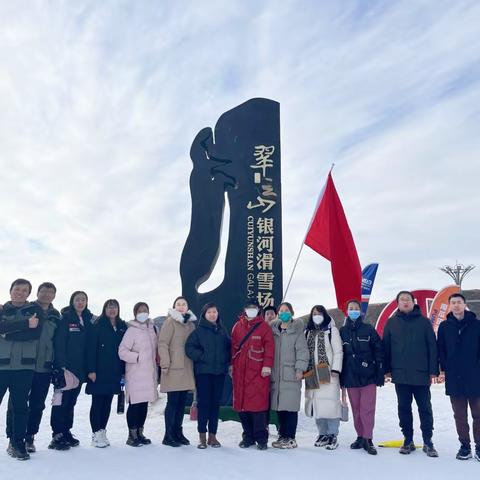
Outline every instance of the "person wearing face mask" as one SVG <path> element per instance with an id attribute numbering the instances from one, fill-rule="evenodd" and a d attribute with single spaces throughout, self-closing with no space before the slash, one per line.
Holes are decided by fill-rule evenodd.
<path id="1" fill-rule="evenodd" d="M 248 299 L 244 309 L 232 329 L 232 371 L 233 393 L 233 409 L 238 412 L 243 429 L 242 441 L 238 444 L 242 448 L 248 448 L 256 443 L 259 450 L 264 450 L 268 448 L 267 444 L 268 438 L 267 422 L 269 405 L 270 377 L 273 365 L 275 348 L 272 330 L 263 317 L 262 312 L 256 300 Z"/>
<path id="2" fill-rule="evenodd" d="M 382 340 L 372 325 L 364 323 L 361 314 L 361 303 L 357 300 L 349 300 L 347 304 L 347 315 L 344 326 L 339 330 L 343 345 L 343 364 L 340 381 L 343 388 L 342 393 L 344 397 L 346 388 L 352 411 L 357 438 L 350 446 L 351 449 L 363 449 L 371 455 L 376 455 L 377 451 L 372 441 L 375 416 L 376 398 L 376 387 L 384 385 L 384 377 L 383 362 L 384 356 Z"/>
<path id="3" fill-rule="evenodd" d="M 309 353 L 307 344 L 304 334 L 303 322 L 293 320 L 294 311 L 291 303 L 283 302 L 278 309 L 278 319 L 271 324 L 275 343 L 275 358 L 271 378 L 271 409 L 277 411 L 279 422 L 278 439 L 272 443 L 273 448 L 289 449 L 297 447 L 295 436 L 298 422 L 298 413 L 300 409 L 303 372 L 307 370 L 309 359 Z"/>
<path id="4" fill-rule="evenodd" d="M 59 450 L 67 450 L 80 444 L 79 440 L 72 435 L 71 430 L 74 420 L 74 410 L 82 385 L 87 379 L 87 367 L 86 358 L 87 342 L 92 326 L 93 315 L 88 308 L 88 295 L 82 291 L 75 291 L 70 298 L 69 306 L 61 310 L 62 316 L 54 336 L 54 362 L 55 372 L 59 372 L 63 375 L 62 369 L 71 372 L 78 380 L 78 386 L 63 392 L 60 405 L 52 405 L 50 421 L 52 429 L 52 439 L 48 449 Z"/>
<path id="5" fill-rule="evenodd" d="M 106 435 L 106 428 L 110 414 L 113 397 L 121 392 L 121 380 L 125 370 L 125 364 L 119 357 L 118 350 L 122 339 L 127 329 L 126 323 L 120 319 L 120 309 L 119 302 L 113 298 L 105 302 L 101 314 L 95 321 L 87 342 L 87 357 L 88 379 L 85 393 L 92 395 L 92 400 L 90 412 L 90 422 L 92 430 L 92 446 L 99 448 L 108 447 L 110 443 Z"/>
<path id="6" fill-rule="evenodd" d="M 151 440 L 144 436 L 144 426 L 147 414 L 149 402 L 153 402 L 158 399 L 157 384 L 157 364 L 156 360 L 157 344 L 157 336 L 153 322 L 149 317 L 149 306 L 144 302 L 138 302 L 133 309 L 135 319 L 127 323 L 128 327 L 118 348 L 119 358 L 125 362 L 125 399 L 129 404 L 126 415 L 129 434 L 126 444 L 133 447 L 138 447 L 150 444 Z"/>
<path id="7" fill-rule="evenodd" d="M 309 352 L 309 362 L 307 371 L 304 375 L 305 381 L 305 412 L 307 416 L 315 418 L 319 436 L 315 442 L 315 447 L 324 447 L 328 450 L 335 450 L 338 446 L 337 439 L 341 414 L 340 389 L 339 377 L 342 369 L 343 353 L 342 344 L 339 332 L 324 306 L 316 305 L 311 310 L 305 333 Z"/>
<path id="8" fill-rule="evenodd" d="M 222 446 L 216 437 L 218 424 L 220 401 L 226 376 L 230 362 L 231 354 L 231 341 L 225 328 L 221 323 L 219 313 L 215 304 L 209 303 L 203 307 L 198 326 L 187 339 L 185 346 L 186 355 L 194 362 L 194 368 L 197 399 L 198 415 L 199 449 L 205 449 L 208 445 L 214 448 Z M 207 438 L 207 426 L 208 428 L 208 441 Z"/>
<path id="9" fill-rule="evenodd" d="M 158 352 L 160 357 L 161 377 L 160 391 L 167 394 L 167 403 L 164 414 L 165 420 L 165 435 L 162 443 L 167 446 L 176 447 L 190 444 L 189 440 L 184 436 L 182 427 L 188 391 L 195 390 L 195 384 L 192 360 L 185 354 L 185 344 L 188 337 L 195 328 L 196 316 L 189 310 L 187 300 L 180 296 L 175 299 L 173 308 L 169 309 L 167 318 L 164 323 L 160 332 L 158 342 Z"/>

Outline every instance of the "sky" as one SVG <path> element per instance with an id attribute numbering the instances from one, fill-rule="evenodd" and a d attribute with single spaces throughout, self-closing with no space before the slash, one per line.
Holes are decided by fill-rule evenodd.
<path id="1" fill-rule="evenodd" d="M 333 176 L 355 240 L 361 264 L 380 263 L 371 302 L 389 301 L 399 289 L 440 288 L 452 282 L 438 267 L 457 262 L 478 265 L 464 282 L 464 289 L 480 288 L 480 158 L 480 43 L 478 39 L 480 3 L 476 1 L 409 0 L 403 2 L 347 0 L 339 2 L 295 1 L 64 1 L 0 1 L 0 304 L 7 300 L 11 281 L 25 276 L 35 285 L 50 280 L 59 287 L 55 304 L 61 308 L 75 289 L 88 291 L 91 309 L 97 314 L 106 298 L 118 298 L 124 318 L 131 318 L 133 303 L 145 299 L 155 315 L 164 315 L 181 289 L 179 264 L 190 221 L 190 145 L 199 129 L 214 125 L 221 114 L 253 97 L 266 97 L 280 102 L 282 158 L 284 285 L 288 279 L 331 164 L 335 164 Z M 319 302 L 331 308 L 336 304 L 329 263 L 307 247 L 303 249 L 287 297 L 300 315 Z M 219 284 L 222 275 L 220 264 L 207 285 Z"/>

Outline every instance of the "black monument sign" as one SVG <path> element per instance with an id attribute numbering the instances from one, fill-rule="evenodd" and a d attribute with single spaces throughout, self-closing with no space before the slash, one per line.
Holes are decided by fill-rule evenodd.
<path id="1" fill-rule="evenodd" d="M 224 113 L 219 119 L 213 132 L 211 128 L 203 128 L 193 141 L 190 153 L 193 165 L 190 181 L 192 201 L 192 211 L 190 231 L 182 255 L 180 269 L 183 293 L 195 313 L 199 313 L 205 303 L 214 302 L 218 305 L 224 324 L 231 328 L 247 298 L 254 298 L 263 306 L 278 305 L 282 297 L 282 244 L 280 128 L 279 103 L 264 98 L 254 98 Z M 208 279 L 215 266 L 219 255 L 225 197 L 230 207 L 229 239 L 226 248 L 225 275 L 221 284 L 213 290 L 205 293 L 198 293 L 198 287 Z"/>

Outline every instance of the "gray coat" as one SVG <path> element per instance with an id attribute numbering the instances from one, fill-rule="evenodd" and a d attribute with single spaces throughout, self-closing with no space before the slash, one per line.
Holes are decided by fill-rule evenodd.
<path id="1" fill-rule="evenodd" d="M 309 353 L 304 333 L 304 327 L 303 322 L 294 320 L 289 325 L 285 333 L 281 333 L 279 328 L 281 321 L 276 321 L 272 323 L 272 327 L 275 344 L 275 357 L 274 364 L 271 376 L 271 409 L 278 411 L 299 411 L 301 400 L 301 393 L 302 381 L 296 380 L 295 376 L 296 372 L 302 373 L 308 369 Z"/>

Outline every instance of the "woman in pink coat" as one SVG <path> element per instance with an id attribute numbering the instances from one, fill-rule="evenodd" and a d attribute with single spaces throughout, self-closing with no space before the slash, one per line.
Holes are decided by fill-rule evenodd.
<path id="1" fill-rule="evenodd" d="M 157 344 L 157 337 L 155 327 L 149 317 L 149 306 L 143 302 L 139 302 L 134 307 L 135 319 L 128 323 L 128 328 L 119 347 L 119 356 L 126 364 L 125 383 L 126 399 L 129 403 L 127 414 L 127 423 L 130 432 L 126 444 L 135 447 L 149 444 L 152 442 L 143 435 L 143 431 L 148 409 L 148 402 L 153 402 L 158 398 L 157 387 L 157 364 L 156 360 Z"/>

